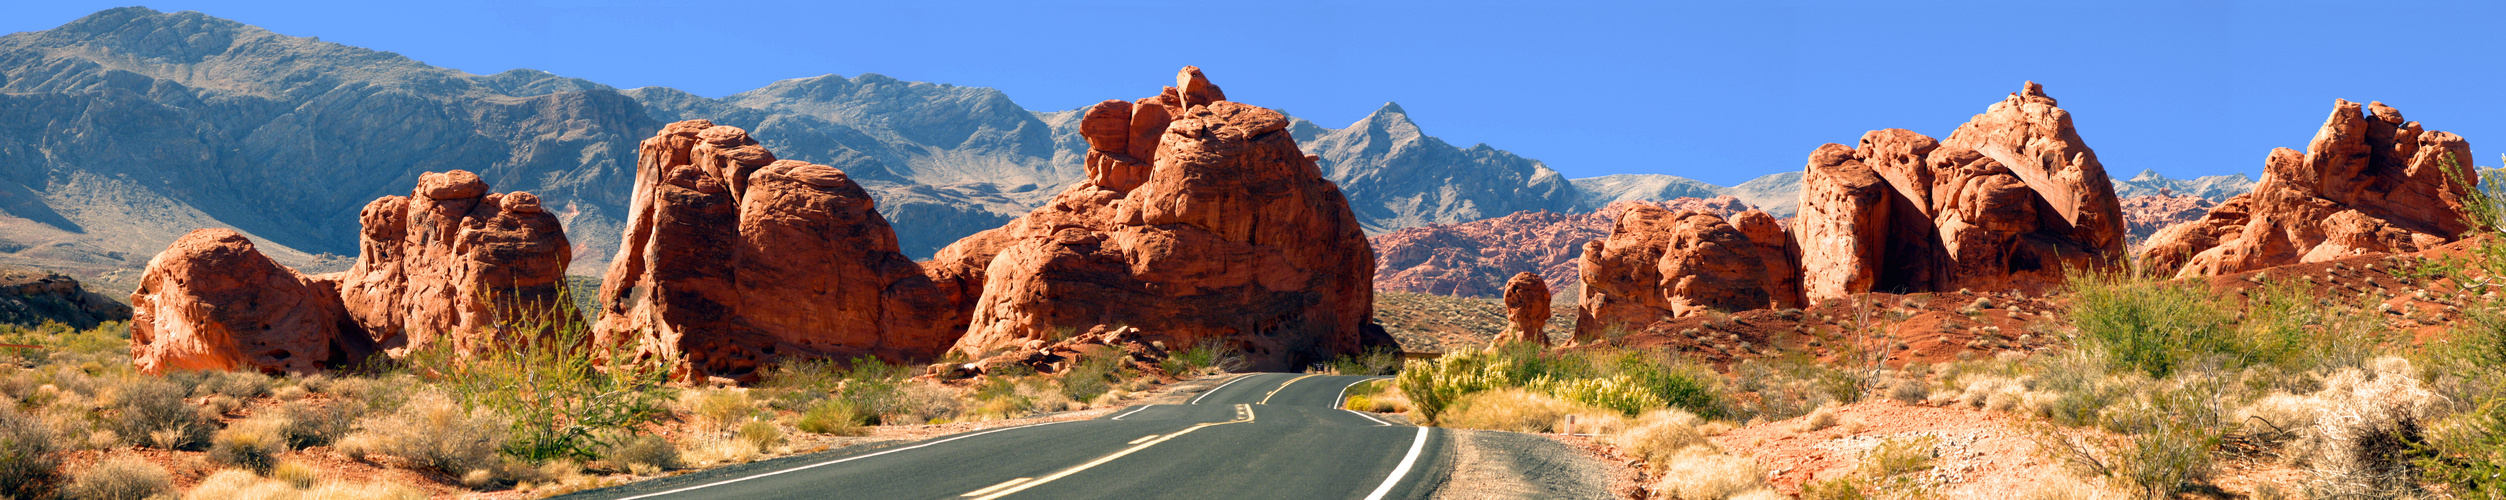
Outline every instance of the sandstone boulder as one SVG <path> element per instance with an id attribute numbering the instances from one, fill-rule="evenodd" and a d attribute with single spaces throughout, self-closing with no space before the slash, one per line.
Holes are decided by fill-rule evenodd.
<path id="1" fill-rule="evenodd" d="M 760 368 L 783 358 L 850 358 L 867 355 L 902 361 L 935 357 L 963 326 L 955 285 L 936 282 L 899 251 L 897 237 L 866 191 L 834 167 L 777 159 L 740 128 L 693 120 L 670 124 L 642 144 L 632 211 L 617 257 L 605 275 L 594 337 L 601 345 L 628 346 L 641 361 L 667 363 L 680 381 L 712 377 L 753 381 Z"/>
<path id="2" fill-rule="evenodd" d="M 2042 292 L 2062 285 L 2066 270 L 2107 269 L 2121 261 L 2126 239 L 2123 218 L 2110 181 L 2091 149 L 2079 138 L 2067 114 L 2032 81 L 2023 91 L 1995 104 L 1940 142 L 1901 128 L 1866 133 L 1857 148 L 1828 143 L 1812 153 L 1805 173 L 1801 214 L 1794 227 L 1800 243 L 1804 294 L 1811 301 L 1873 291 L 1914 292 L 1957 290 Z"/>
<path id="3" fill-rule="evenodd" d="M 1507 310 L 1508 326 L 1491 344 L 1491 348 L 1510 342 L 1530 342 L 1544 347 L 1550 345 L 1545 328 L 1551 314 L 1551 292 L 1539 275 L 1529 272 L 1522 272 L 1517 274 L 1507 282 L 1503 299 Z"/>
<path id="4" fill-rule="evenodd" d="M 361 214 L 360 255 L 351 270 L 336 276 L 341 303 L 369 341 L 396 357 L 443 343 L 460 353 L 492 348 L 511 340 L 490 337 L 499 334 L 538 334 L 583 322 L 570 300 L 562 300 L 563 278 L 573 253 L 556 216 L 541 209 L 537 197 L 527 192 L 493 194 L 481 178 L 465 170 L 423 174 L 410 197 L 388 196 L 370 202 Z"/>
<path id="5" fill-rule="evenodd" d="M 202 229 L 188 233 L 150 261 L 132 298 L 133 318 L 130 325 L 134 366 L 147 373 L 207 370 L 252 370 L 273 373 L 305 373 L 365 359 L 376 350 L 343 308 L 336 283 L 324 278 L 306 276 L 266 258 L 245 236 L 227 229 Z"/>
<path id="6" fill-rule="evenodd" d="M 1130 325 L 1170 347 L 1224 342 L 1244 352 L 1253 370 L 1282 370 L 1374 347 L 1391 347 L 1391 339 L 1371 322 L 1373 254 L 1344 197 L 1286 132 L 1287 118 L 1276 111 L 1229 101 L 1193 67 L 1178 73 L 1178 86 L 1132 104 L 1130 137 L 1119 152 L 1091 143 L 1088 179 L 1006 226 L 972 236 L 942 250 L 930 264 L 933 275 L 982 285 L 974 294 L 970 324 L 953 349 L 980 358 L 1017 350 L 1029 341 L 1055 338 L 1091 325 Z M 1089 113 L 1111 122 L 1114 102 Z"/>
<path id="7" fill-rule="evenodd" d="M 1606 239 L 1585 243 L 1580 263 L 1583 285 L 1578 301 L 1577 343 L 1593 341 L 1612 328 L 1640 328 L 1660 320 L 1712 311 L 1734 311 L 1773 307 L 1799 307 L 1798 274 L 1783 272 L 1793 266 L 1788 234 L 1763 226 L 1773 224 L 1773 218 L 1759 211 L 1744 212 L 1739 218 L 1749 221 L 1752 230 L 1745 232 L 1715 213 L 1694 210 L 1674 212 L 1651 206 L 1627 207 Z M 1751 232 L 1774 241 L 1753 241 Z"/>
<path id="8" fill-rule="evenodd" d="M 2461 212 L 2468 187 L 2452 181 L 2448 173 L 2455 161 L 2470 162 L 2470 147 L 2459 135 L 2425 129 L 2417 122 L 2405 121 L 2397 110 L 2375 101 L 2363 106 L 2346 100 L 2336 100 L 2335 108 L 2303 153 L 2283 148 L 2273 150 L 2265 160 L 2265 173 L 2252 192 L 2229 199 L 2200 219 L 2159 230 L 2140 250 L 2145 268 L 2182 277 L 2229 274 L 2297 263 L 2310 263 L 2372 253 L 2421 251 L 2455 240 L 2469 228 Z"/>

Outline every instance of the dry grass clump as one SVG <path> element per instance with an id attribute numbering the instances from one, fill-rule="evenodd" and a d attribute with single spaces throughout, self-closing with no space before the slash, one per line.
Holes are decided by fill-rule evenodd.
<path id="1" fill-rule="evenodd" d="M 2372 360 L 2373 374 L 2363 370 L 2344 370 L 2327 379 L 2325 390 L 2315 395 L 2321 412 L 2314 421 L 2314 451 L 2309 487 L 2319 497 L 2395 496 L 2418 493 L 2417 472 L 2411 454 L 2421 441 L 2422 426 L 2433 419 L 2446 401 L 2423 386 L 2407 359 L 2389 357 Z"/>
<path id="2" fill-rule="evenodd" d="M 624 468 L 637 475 L 650 475 L 663 471 L 684 467 L 678 449 L 667 440 L 657 435 L 644 434 L 615 440 L 602 454 L 616 466 Z"/>
<path id="3" fill-rule="evenodd" d="M 168 493 L 172 486 L 171 475 L 164 469 L 139 458 L 121 456 L 105 460 L 78 475 L 60 493 L 63 498 L 83 500 L 144 500 Z"/>
<path id="4" fill-rule="evenodd" d="M 287 480 L 264 478 L 244 470 L 228 469 L 212 474 L 183 496 L 186 500 L 419 500 L 427 498 L 427 493 L 410 487 L 380 482 L 353 483 L 349 482 L 325 482 L 303 487 Z"/>
<path id="5" fill-rule="evenodd" d="M 281 432 L 289 424 L 281 418 L 267 417 L 259 417 L 239 421 L 216 433 L 207 456 L 213 462 L 239 467 L 267 476 L 277 464 L 277 455 L 287 451 L 286 440 Z"/>
<path id="6" fill-rule="evenodd" d="M 1675 472 L 1663 474 L 1652 488 L 1662 498 L 1686 500 L 1715 500 L 1745 497 L 1764 497 L 1769 492 L 1765 481 L 1766 471 L 1755 460 L 1724 454 L 1707 447 L 1691 447 L 1671 457 L 1661 469 Z"/>
<path id="7" fill-rule="evenodd" d="M 864 425 L 869 416 L 864 414 L 855 403 L 849 400 L 834 398 L 828 398 L 808 406 L 794 423 L 795 428 L 804 432 L 820 434 L 855 436 L 867 434 L 868 430 Z"/>
<path id="8" fill-rule="evenodd" d="M 1796 431 L 1805 433 L 1819 431 L 1836 426 L 1840 420 L 1835 414 L 1833 406 L 1822 406 L 1802 418 L 1797 424 Z"/>
<path id="9" fill-rule="evenodd" d="M 1652 472 L 1660 472 L 1671 465 L 1671 459 L 1690 448 L 1711 447 L 1699 426 L 1702 422 L 1699 417 L 1681 410 L 1667 409 L 1649 412 L 1634 419 L 1626 429 L 1615 434 L 1611 439 L 1612 443 L 1634 456 L 1649 463 Z"/>
<path id="10" fill-rule="evenodd" d="M 360 420 L 356 432 L 342 440 L 341 447 L 352 456 L 361 456 L 367 453 L 383 453 L 406 459 L 421 467 L 457 476 L 488 470 L 497 465 L 498 451 L 504 442 L 509 423 L 504 417 L 484 408 L 465 409 L 442 393 L 430 390 L 420 392 L 394 411 Z"/>
<path id="11" fill-rule="evenodd" d="M 122 381 L 109 398 L 112 402 L 110 422 L 117 422 L 119 435 L 161 449 L 194 449 L 207 443 L 216 426 L 201 414 L 200 409 L 184 400 L 193 390 L 172 378 L 133 376 Z"/>
<path id="12" fill-rule="evenodd" d="M 1457 400 L 1443 415 L 1438 424 L 1447 427 L 1533 433 L 1559 432 L 1569 415 L 1577 417 L 1579 431 L 1607 427 L 1612 420 L 1624 419 L 1617 412 L 1598 408 L 1523 389 L 1501 389 L 1467 394 Z"/>
<path id="13" fill-rule="evenodd" d="M 54 432 L 39 420 L 6 405 L 0 405 L 0 496 L 23 498 L 34 498 L 46 491 L 57 476 L 60 460 Z"/>

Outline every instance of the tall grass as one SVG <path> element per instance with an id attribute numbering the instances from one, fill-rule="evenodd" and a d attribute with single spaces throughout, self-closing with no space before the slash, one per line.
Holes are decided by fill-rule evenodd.
<path id="1" fill-rule="evenodd" d="M 1711 372 L 1668 359 L 1657 359 L 1640 352 L 1598 348 L 1573 351 L 1546 351 L 1535 345 L 1515 343 L 1491 351 L 1450 354 L 1435 360 L 1410 361 L 1394 381 L 1424 422 L 1435 423 L 1447 409 L 1471 393 L 1499 389 L 1518 388 L 1633 416 L 1652 409 L 1677 408 L 1701 415 L 1722 416 L 1726 410 Z"/>

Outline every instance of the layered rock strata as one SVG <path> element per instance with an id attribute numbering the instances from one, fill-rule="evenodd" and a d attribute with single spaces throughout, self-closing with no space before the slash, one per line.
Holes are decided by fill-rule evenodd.
<path id="1" fill-rule="evenodd" d="M 1391 338 L 1371 322 L 1373 253 L 1344 196 L 1285 130 L 1289 119 L 1273 110 L 1230 101 L 1194 67 L 1186 67 L 1162 94 L 1134 101 L 1105 101 L 1084 114 L 1081 129 L 1088 137 L 1087 178 L 1036 210 L 1002 227 L 966 238 L 938 252 L 931 274 L 963 284 L 980 283 L 967 329 L 953 349 L 979 359 L 1096 325 L 1129 325 L 1169 347 L 1224 343 L 1244 353 L 1253 370 L 1281 370 L 1373 347 L 1391 347 Z"/>
<path id="2" fill-rule="evenodd" d="M 2371 253 L 2422 251 L 2459 238 L 2469 227 L 2463 214 L 2463 198 L 2476 177 L 2466 173 L 2460 184 L 2447 173 L 2459 162 L 2471 162 L 2468 142 L 2456 134 L 2429 130 L 2377 101 L 2365 105 L 2336 99 L 2335 108 L 2302 153 L 2285 148 L 2273 149 L 2265 160 L 2265 173 L 2252 192 L 2231 198 L 2197 220 L 2159 230 L 2139 251 L 2145 268 L 2182 277 L 2230 274 L 2296 263 L 2312 263 Z"/>
<path id="3" fill-rule="evenodd" d="M 632 208 L 619 253 L 604 277 L 600 318 L 592 330 L 599 345 L 628 347 L 639 360 L 668 364 L 681 381 L 713 377 L 740 381 L 753 380 L 764 366 L 786 357 L 847 359 L 867 355 L 899 361 L 934 358 L 962 328 L 955 285 L 933 280 L 900 252 L 895 232 L 877 212 L 869 195 L 843 172 L 828 166 L 778 159 L 740 128 L 694 120 L 672 123 L 642 144 Z"/>

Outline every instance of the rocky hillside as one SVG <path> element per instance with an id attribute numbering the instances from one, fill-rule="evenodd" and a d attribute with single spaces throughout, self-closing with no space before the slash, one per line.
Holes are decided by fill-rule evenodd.
<path id="1" fill-rule="evenodd" d="M 1608 236 L 1620 212 L 1639 205 L 1653 205 L 1670 211 L 1703 210 L 1726 216 L 1753 208 L 1733 197 L 1723 196 L 1709 199 L 1680 198 L 1665 202 L 1620 201 L 1593 213 L 1564 213 L 1544 211 L 1523 211 L 1501 217 L 1458 224 L 1443 224 L 1398 230 L 1369 239 L 1377 255 L 1375 287 L 1379 290 L 1467 297 L 1500 297 L 1508 278 L 1521 271 L 1539 274 L 1553 290 L 1571 290 L 1579 281 L 1577 259 L 1583 243 Z"/>

